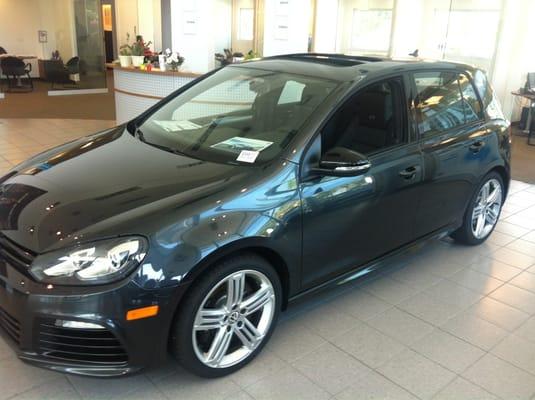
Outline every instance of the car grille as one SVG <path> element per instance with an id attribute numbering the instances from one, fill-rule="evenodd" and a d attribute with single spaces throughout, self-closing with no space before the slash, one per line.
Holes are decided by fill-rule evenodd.
<path id="1" fill-rule="evenodd" d="M 15 341 L 17 345 L 20 344 L 20 324 L 18 320 L 9 314 L 0 306 L 0 327 Z"/>
<path id="2" fill-rule="evenodd" d="M 38 348 L 41 355 L 47 358 L 63 362 L 71 362 L 79 364 L 113 366 L 126 364 L 128 361 L 127 353 L 117 338 L 111 332 L 106 329 L 76 329 L 59 327 L 55 326 L 53 321 L 47 321 L 40 324 L 39 341 Z"/>
<path id="3" fill-rule="evenodd" d="M 36 256 L 35 254 L 21 247 L 10 240 L 4 235 L 0 234 L 0 257 L 14 267 L 27 274 L 27 272 L 31 264 Z"/>

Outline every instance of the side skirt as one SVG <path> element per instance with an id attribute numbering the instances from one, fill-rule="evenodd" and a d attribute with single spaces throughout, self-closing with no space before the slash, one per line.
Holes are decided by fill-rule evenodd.
<path id="1" fill-rule="evenodd" d="M 427 243 L 447 236 L 457 229 L 459 226 L 448 226 L 425 236 L 407 245 L 401 247 L 363 265 L 354 268 L 349 271 L 316 286 L 299 293 L 289 298 L 287 303 L 291 303 L 313 295 L 321 291 L 331 289 L 349 283 L 381 268 L 385 266 L 394 259 L 410 252 L 416 251 L 424 247 Z"/>

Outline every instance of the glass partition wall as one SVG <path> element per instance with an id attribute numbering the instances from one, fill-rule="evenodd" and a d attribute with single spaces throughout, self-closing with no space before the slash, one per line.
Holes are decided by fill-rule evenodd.
<path id="1" fill-rule="evenodd" d="M 105 50 L 104 45 L 102 18 L 102 10 L 100 0 L 74 0 L 75 37 L 77 54 L 79 61 L 79 87 L 86 89 L 106 88 Z"/>

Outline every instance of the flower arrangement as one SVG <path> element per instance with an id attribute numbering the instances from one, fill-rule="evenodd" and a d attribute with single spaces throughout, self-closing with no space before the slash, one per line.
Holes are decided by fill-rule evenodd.
<path id="1" fill-rule="evenodd" d="M 152 42 L 145 43 L 142 37 L 143 36 L 138 36 L 135 43 L 131 46 L 132 50 L 132 55 L 137 56 L 148 56 L 152 55 L 152 53 L 150 49 L 150 44 L 151 46 Z"/>
<path id="2" fill-rule="evenodd" d="M 60 60 L 61 62 L 61 57 L 59 51 L 57 50 L 53 51 L 52 54 L 51 59 L 54 60 Z"/>
<path id="3" fill-rule="evenodd" d="M 172 52 L 169 48 L 165 50 L 165 55 L 166 63 L 170 68 L 171 70 L 176 71 L 178 70 L 180 66 L 184 63 L 185 59 L 185 58 L 181 56 L 178 52 Z"/>

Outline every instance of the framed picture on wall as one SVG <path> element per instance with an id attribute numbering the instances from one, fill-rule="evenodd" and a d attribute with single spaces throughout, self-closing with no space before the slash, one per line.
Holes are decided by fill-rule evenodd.
<path id="1" fill-rule="evenodd" d="M 48 35 L 47 31 L 43 30 L 39 30 L 38 33 L 39 44 L 40 43 L 47 43 L 48 41 Z"/>

